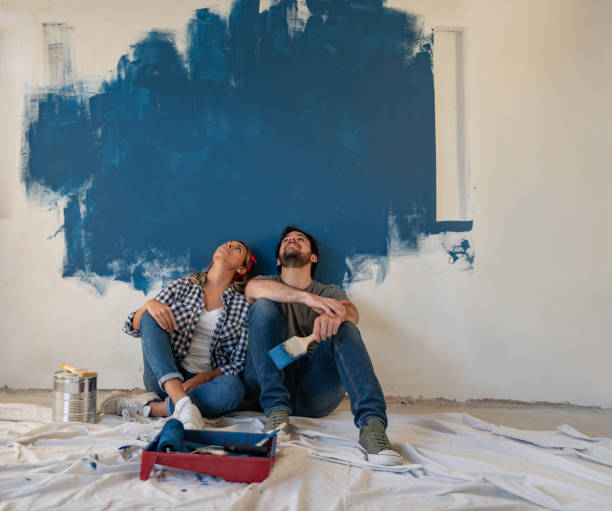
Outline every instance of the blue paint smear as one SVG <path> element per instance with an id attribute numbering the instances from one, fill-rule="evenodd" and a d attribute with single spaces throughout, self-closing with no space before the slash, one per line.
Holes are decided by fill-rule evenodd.
<path id="1" fill-rule="evenodd" d="M 384 280 L 388 263 L 389 216 L 406 250 L 415 250 L 418 235 L 448 231 L 470 231 L 472 222 L 435 222 L 435 164 L 434 103 L 430 37 L 423 37 L 416 16 L 385 7 L 378 0 L 308 1 L 309 16 L 305 24 L 295 23 L 296 1 L 282 0 L 260 14 L 258 1 L 236 0 L 227 19 L 201 8 L 187 24 L 188 42 L 185 56 L 178 52 L 172 34 L 153 30 L 118 60 L 115 77 L 103 84 L 98 94 L 88 97 L 74 86 L 40 95 L 26 132 L 27 156 L 24 180 L 31 193 L 42 186 L 64 196 L 66 254 L 63 276 L 95 274 L 127 282 L 146 293 L 154 283 L 151 261 L 178 268 L 169 278 L 184 273 L 180 260 L 194 270 L 206 267 L 216 246 L 227 239 L 243 239 L 256 250 L 259 273 L 275 272 L 274 249 L 281 228 L 293 222 L 319 237 L 321 250 L 318 281 L 343 283 L 370 277 L 359 264 L 346 265 L 346 259 L 379 261 L 378 283 Z"/>
<path id="2" fill-rule="evenodd" d="M 95 470 L 97 469 L 97 463 L 94 461 L 88 458 L 82 458 L 82 462 L 83 461 L 87 462 L 92 469 Z"/>
<path id="3" fill-rule="evenodd" d="M 452 264 L 456 263 L 460 259 L 467 261 L 471 265 L 473 265 L 475 258 L 473 251 L 468 240 L 462 240 L 459 244 L 455 246 L 450 250 L 448 250 L 449 258 L 449 263 Z"/>

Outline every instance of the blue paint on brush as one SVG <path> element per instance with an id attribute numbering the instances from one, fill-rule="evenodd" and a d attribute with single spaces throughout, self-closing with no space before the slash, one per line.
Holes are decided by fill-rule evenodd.
<path id="1" fill-rule="evenodd" d="M 284 343 L 269 350 L 268 354 L 274 363 L 276 367 L 280 370 L 284 369 L 284 368 L 307 354 L 306 350 L 305 352 L 293 356 L 288 353 L 286 349 Z"/>
<path id="2" fill-rule="evenodd" d="M 207 265 L 216 246 L 227 239 L 243 239 L 256 249 L 259 273 L 275 272 L 274 248 L 282 227 L 294 223 L 318 236 L 321 250 L 317 280 L 338 283 L 368 278 L 361 264 L 346 265 L 346 261 L 378 261 L 377 282 L 384 280 L 388 266 L 389 218 L 394 217 L 394 228 L 405 251 L 415 250 L 418 235 L 448 231 L 469 231 L 472 222 L 435 222 L 435 159 L 433 83 L 430 38 L 422 35 L 417 17 L 385 6 L 378 0 L 308 2 L 309 15 L 303 26 L 290 22 L 297 6 L 293 0 L 282 0 L 260 14 L 257 0 L 236 0 L 227 19 L 202 8 L 187 23 L 186 55 L 179 54 L 172 34 L 154 30 L 135 43 L 130 54 L 119 56 L 115 76 L 102 84 L 98 93 L 90 97 L 74 85 L 36 95 L 26 134 L 26 164 L 23 178 L 30 193 L 43 187 L 65 197 L 64 226 L 66 249 L 63 276 L 97 275 L 127 282 L 146 293 L 160 277 L 166 280 Z"/>

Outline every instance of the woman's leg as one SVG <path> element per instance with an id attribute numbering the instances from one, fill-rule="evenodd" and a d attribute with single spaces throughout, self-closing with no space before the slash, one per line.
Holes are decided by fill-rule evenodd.
<path id="1" fill-rule="evenodd" d="M 184 424 L 186 429 L 201 429 L 204 425 L 199 411 L 185 392 L 183 388 L 184 376 L 177 368 L 170 342 L 170 335 L 158 325 L 154 318 L 146 311 L 142 316 L 140 324 L 144 365 L 144 372 L 143 379 L 147 393 L 136 396 L 122 394 L 109 397 L 100 405 L 104 413 L 117 414 L 121 415 L 126 410 L 147 416 L 164 416 L 173 415 Z M 158 402 L 156 397 L 165 398 L 165 401 Z"/>
<path id="2" fill-rule="evenodd" d="M 170 342 L 170 334 L 161 328 L 154 318 L 146 311 L 142 316 L 140 324 L 145 371 L 143 378 L 146 389 L 166 398 L 166 403 L 151 404 L 151 416 L 168 416 L 169 401 L 176 402 L 186 395 L 182 386 L 183 376 L 177 368 Z"/>
<path id="3" fill-rule="evenodd" d="M 243 383 L 239 376 L 228 375 L 224 374 L 215 378 L 209 382 L 192 389 L 188 394 L 192 401 L 199 409 L 202 415 L 208 417 L 216 417 L 235 410 L 240 404 L 244 398 L 245 394 L 245 389 Z"/>
<path id="4" fill-rule="evenodd" d="M 163 389 L 159 386 L 158 380 L 155 376 L 147 359 L 144 355 L 144 348 L 143 350 L 143 360 L 144 366 L 143 379 L 144 387 L 147 392 L 152 392 L 157 394 L 161 399 L 165 399 L 167 395 Z"/>
<path id="5" fill-rule="evenodd" d="M 164 388 L 167 392 L 167 397 L 162 401 L 149 403 L 151 410 L 150 415 L 156 417 L 166 417 L 172 415 L 174 411 L 174 404 L 183 397 L 187 395 L 184 391 L 181 380 L 173 379 L 168 381 L 164 384 Z M 176 399 L 171 398 L 175 395 Z"/>

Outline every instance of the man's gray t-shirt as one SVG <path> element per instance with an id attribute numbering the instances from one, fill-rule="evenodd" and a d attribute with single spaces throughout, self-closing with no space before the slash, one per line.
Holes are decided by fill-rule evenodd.
<path id="1" fill-rule="evenodd" d="M 320 315 L 305 304 L 297 303 L 281 303 L 283 313 L 287 321 L 286 326 L 286 338 L 294 336 L 305 337 L 312 333 L 315 319 Z M 311 284 L 303 290 L 316 295 L 339 300 L 349 300 L 346 294 L 341 288 L 336 285 L 332 284 L 325 285 L 313 280 Z M 283 282 L 279 276 L 275 275 L 262 275 L 254 278 L 256 279 L 273 280 L 279 282 Z"/>

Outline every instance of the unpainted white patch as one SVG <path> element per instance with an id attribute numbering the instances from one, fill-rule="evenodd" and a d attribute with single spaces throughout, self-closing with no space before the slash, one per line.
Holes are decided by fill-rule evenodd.
<path id="1" fill-rule="evenodd" d="M 186 275 L 194 270 L 189 263 L 190 259 L 189 254 L 177 259 L 177 258 L 156 248 L 152 250 L 152 258 L 142 262 L 142 272 L 147 281 L 152 284 L 151 288 L 159 289 L 168 284 L 173 277 L 178 273 Z"/>
<path id="2" fill-rule="evenodd" d="M 47 84 L 50 89 L 57 89 L 71 85 L 74 81 L 75 72 L 74 65 L 74 56 L 71 41 L 73 32 L 73 28 L 64 23 L 43 23 L 43 42 L 46 56 L 45 63 L 45 67 L 47 78 Z"/>
<path id="3" fill-rule="evenodd" d="M 274 0 L 260 0 L 259 5 L 259 13 L 265 12 L 265 11 L 269 10 L 270 7 L 276 3 L 278 3 Z"/>
<path id="4" fill-rule="evenodd" d="M 386 272 L 390 258 L 410 255 L 421 260 L 434 273 L 438 273 L 462 271 L 473 271 L 473 266 L 464 255 L 459 257 L 454 261 L 450 254 L 451 251 L 456 251 L 463 241 L 467 240 L 469 244 L 466 255 L 474 257 L 473 241 L 470 233 L 462 232 L 446 232 L 435 234 L 417 234 L 416 249 L 409 246 L 407 242 L 401 239 L 395 214 L 390 213 L 388 217 L 388 229 L 387 252 L 385 256 L 359 255 L 345 258 L 345 263 L 348 270 L 344 274 L 343 283 L 345 287 L 352 282 L 356 282 L 376 279 L 380 284 Z M 415 221 L 415 229 L 421 214 L 415 210 L 407 217 Z"/>
<path id="5" fill-rule="evenodd" d="M 105 295 L 112 281 L 113 280 L 107 277 L 102 277 L 92 272 L 80 271 L 75 272 L 74 276 L 68 278 L 77 282 L 88 291 L 100 297 Z"/>
<path id="6" fill-rule="evenodd" d="M 296 33 L 303 33 L 306 27 L 307 22 L 311 14 L 306 4 L 306 0 L 296 0 L 296 1 L 287 12 L 287 21 L 289 37 L 293 38 Z M 261 11 L 261 5 L 260 7 L 260 13 Z"/>

